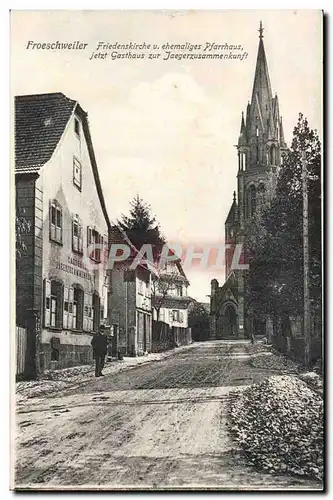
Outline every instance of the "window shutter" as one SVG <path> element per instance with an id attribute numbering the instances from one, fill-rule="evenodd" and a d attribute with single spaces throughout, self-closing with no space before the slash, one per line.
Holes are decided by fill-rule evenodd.
<path id="1" fill-rule="evenodd" d="M 88 300 L 89 294 L 86 292 L 84 295 L 84 301 L 83 320 L 83 329 L 84 331 L 88 331 L 88 326 L 89 308 L 89 298 Z"/>
<path id="2" fill-rule="evenodd" d="M 100 256 L 100 261 L 104 263 L 104 243 L 103 236 L 100 235 L 100 248 L 99 252 Z"/>
<path id="3" fill-rule="evenodd" d="M 83 228 L 82 223 L 79 223 L 78 232 L 78 250 L 81 252 L 83 252 Z"/>
<path id="4" fill-rule="evenodd" d="M 64 293 L 63 312 L 63 328 L 67 329 L 68 327 L 68 318 L 69 300 L 69 287 L 65 285 L 64 286 Z"/>
<path id="5" fill-rule="evenodd" d="M 88 331 L 92 331 L 93 329 L 93 322 L 92 305 L 92 295 L 90 294 L 88 294 L 88 301 L 89 309 L 88 326 Z"/>
<path id="6" fill-rule="evenodd" d="M 73 327 L 73 307 L 74 293 L 74 289 L 71 287 L 69 287 L 69 296 L 68 315 L 68 329 L 72 329 Z"/>
<path id="7" fill-rule="evenodd" d="M 61 242 L 62 240 L 62 212 L 60 208 L 57 208 L 56 213 L 56 237 L 57 241 Z"/>
<path id="8" fill-rule="evenodd" d="M 74 221 L 74 217 L 72 217 L 72 250 L 76 250 L 75 243 L 75 238 L 74 227 L 75 223 Z"/>
<path id="9" fill-rule="evenodd" d="M 50 305 L 51 285 L 51 281 L 47 279 L 44 279 L 44 326 L 46 327 L 50 326 Z"/>
<path id="10" fill-rule="evenodd" d="M 91 258 L 93 257 L 93 250 L 91 246 L 92 244 L 92 231 L 91 227 L 88 226 L 87 229 L 87 241 L 88 257 Z"/>

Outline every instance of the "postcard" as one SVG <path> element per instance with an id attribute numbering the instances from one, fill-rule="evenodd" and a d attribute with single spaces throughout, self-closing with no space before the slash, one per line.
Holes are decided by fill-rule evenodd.
<path id="1" fill-rule="evenodd" d="M 323 434 L 324 430 L 323 389 L 324 369 L 322 296 L 323 116 L 323 12 L 319 10 L 34 10 L 13 10 L 10 14 L 12 133 L 12 195 L 15 200 L 15 253 L 12 266 L 14 294 L 12 332 L 12 489 L 19 491 L 73 490 L 142 491 L 319 491 L 324 489 Z"/>

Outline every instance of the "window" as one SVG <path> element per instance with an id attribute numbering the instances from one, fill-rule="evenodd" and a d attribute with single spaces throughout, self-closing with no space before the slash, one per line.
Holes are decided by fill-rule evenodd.
<path id="1" fill-rule="evenodd" d="M 74 121 L 74 129 L 77 136 L 80 137 L 80 123 L 79 121 L 75 116 Z"/>
<path id="2" fill-rule="evenodd" d="M 72 311 L 73 319 L 72 328 L 78 330 L 82 330 L 83 328 L 83 306 L 84 294 L 82 289 L 77 286 L 74 287 L 73 300 L 73 307 Z"/>
<path id="3" fill-rule="evenodd" d="M 145 283 L 145 297 L 150 298 L 151 298 L 151 291 L 150 282 L 148 281 L 146 282 Z"/>
<path id="4" fill-rule="evenodd" d="M 84 293 L 84 302 L 83 323 L 83 330 L 91 332 L 93 329 L 93 298 L 92 294 L 88 293 Z"/>
<path id="5" fill-rule="evenodd" d="M 175 321 L 179 322 L 180 320 L 180 311 L 178 310 L 173 310 L 172 313 L 172 317 L 173 321 Z"/>
<path id="6" fill-rule="evenodd" d="M 145 283 L 140 278 L 138 281 L 138 293 L 142 295 L 144 295 L 144 290 L 145 286 L 144 288 Z"/>
<path id="7" fill-rule="evenodd" d="M 81 221 L 78 215 L 74 215 L 72 219 L 72 250 L 75 252 L 82 254 L 83 252 L 83 229 Z"/>
<path id="8" fill-rule="evenodd" d="M 82 187 L 82 167 L 80 162 L 74 157 L 73 162 L 73 182 L 76 187 L 77 187 L 80 191 Z"/>
<path id="9" fill-rule="evenodd" d="M 183 295 L 183 289 L 182 285 L 178 285 L 176 286 L 177 294 L 178 296 L 182 297 Z"/>
<path id="10" fill-rule="evenodd" d="M 264 208 L 266 200 L 265 195 L 265 187 L 263 183 L 260 183 L 259 187 L 258 188 L 258 207 L 261 211 Z"/>
<path id="11" fill-rule="evenodd" d="M 72 327 L 72 322 L 73 300 L 73 288 L 71 288 L 65 285 L 64 288 L 64 295 L 63 316 L 63 328 L 66 329 L 71 329 Z"/>
<path id="12" fill-rule="evenodd" d="M 276 165 L 277 161 L 276 163 L 277 156 L 276 152 L 276 148 L 273 144 L 270 149 L 270 161 L 271 165 Z"/>
<path id="13" fill-rule="evenodd" d="M 101 262 L 101 258 L 104 242 L 103 238 L 98 232 L 96 229 L 89 227 L 87 229 L 87 244 L 89 257 L 97 262 Z"/>
<path id="14" fill-rule="evenodd" d="M 246 203 L 247 216 L 248 218 L 254 215 L 256 208 L 256 190 L 254 185 L 251 185 L 248 189 L 246 195 L 247 198 Z"/>
<path id="15" fill-rule="evenodd" d="M 259 163 L 259 130 L 257 126 L 256 129 L 256 162 Z"/>
<path id="16" fill-rule="evenodd" d="M 50 202 L 50 240 L 62 244 L 62 208 L 59 203 L 55 200 Z"/>
<path id="17" fill-rule="evenodd" d="M 62 317 L 63 295 L 63 287 L 62 283 L 55 280 L 51 280 L 45 279 L 44 282 L 44 327 L 62 328 Z"/>

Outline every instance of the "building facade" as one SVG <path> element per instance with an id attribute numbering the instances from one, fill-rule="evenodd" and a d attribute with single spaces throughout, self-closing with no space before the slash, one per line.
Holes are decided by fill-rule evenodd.
<path id="1" fill-rule="evenodd" d="M 252 332 L 265 334 L 266 328 L 266 320 L 258 322 L 246 302 L 245 291 L 246 269 L 239 269 L 242 265 L 247 264 L 246 247 L 246 237 L 255 218 L 260 216 L 260 210 L 269 203 L 274 193 L 278 171 L 281 164 L 282 157 L 287 148 L 284 138 L 282 119 L 280 115 L 278 97 L 272 93 L 263 39 L 263 28 L 260 22 L 258 52 L 251 101 L 247 106 L 245 116 L 242 112 L 240 131 L 237 147 L 238 162 L 237 191 L 233 195 L 233 201 L 225 223 L 225 233 L 226 249 L 225 253 L 226 281 L 221 287 L 216 279 L 211 280 L 211 297 L 210 306 L 211 328 L 211 338 L 223 338 L 248 337 Z"/>
<path id="2" fill-rule="evenodd" d="M 180 260 L 172 261 L 166 263 L 165 269 L 161 271 L 158 278 L 153 286 L 153 294 L 154 320 L 166 323 L 171 327 L 188 328 L 188 308 L 191 299 L 188 296 L 188 290 L 189 282 L 182 267 Z"/>
<path id="3" fill-rule="evenodd" d="M 109 314 L 112 326 L 117 336 L 117 349 L 122 355 L 129 356 L 136 356 L 151 352 L 152 340 L 152 315 L 151 292 L 151 273 L 147 266 L 143 264 L 138 264 L 133 270 L 131 266 L 138 252 L 134 247 L 127 237 L 125 233 L 115 226 L 112 226 L 110 239 L 111 245 L 124 244 L 128 246 L 131 250 L 131 254 L 129 258 L 124 261 L 119 262 L 115 262 L 109 272 L 110 280 L 110 307 Z"/>
<path id="4" fill-rule="evenodd" d="M 30 231 L 24 235 L 27 251 L 17 260 L 16 271 L 17 324 L 27 328 L 30 341 L 31 364 L 36 363 L 39 370 L 65 367 L 92 361 L 91 337 L 101 323 L 107 322 L 108 304 L 108 282 L 106 258 L 110 225 L 103 196 L 86 113 L 77 102 L 60 93 L 20 96 L 15 98 L 15 152 L 16 208 L 30 221 Z"/>
<path id="5" fill-rule="evenodd" d="M 174 261 L 168 261 L 163 269 L 158 271 L 158 276 L 153 276 L 152 300 L 154 325 L 153 332 L 153 338 L 154 350 L 161 350 L 170 346 L 187 344 L 192 342 L 191 331 L 188 324 L 188 309 L 192 299 L 188 295 L 189 282 L 182 267 L 181 260 L 179 259 Z"/>

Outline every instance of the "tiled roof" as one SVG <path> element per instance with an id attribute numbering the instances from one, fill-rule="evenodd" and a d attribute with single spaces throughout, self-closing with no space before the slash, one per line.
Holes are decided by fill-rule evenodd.
<path id="1" fill-rule="evenodd" d="M 45 94 L 25 95 L 15 97 L 15 174 L 38 173 L 41 167 L 50 160 L 60 140 L 68 122 L 74 110 L 81 120 L 84 134 L 87 145 L 97 191 L 107 226 L 111 227 L 106 207 L 99 175 L 90 132 L 87 114 L 81 107 L 78 102 L 69 98 L 62 92 Z"/>
<path id="2" fill-rule="evenodd" d="M 76 101 L 70 99 L 61 93 L 51 93 L 47 94 L 25 95 L 15 97 L 15 167 L 16 173 L 34 171 L 36 171 L 50 159 L 63 133 L 67 123 L 76 105 Z"/>

